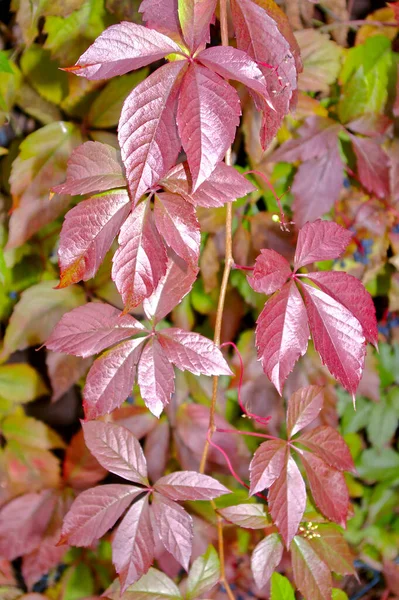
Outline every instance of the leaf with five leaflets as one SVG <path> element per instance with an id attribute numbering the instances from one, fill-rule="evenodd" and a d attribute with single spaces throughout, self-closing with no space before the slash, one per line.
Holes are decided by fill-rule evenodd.
<path id="1" fill-rule="evenodd" d="M 201 238 L 200 231 L 200 226 L 195 213 L 195 209 L 193 205 L 178 195 L 167 193 L 164 193 L 155 195 L 154 210 L 154 215 L 156 227 L 168 246 L 174 250 L 174 252 L 189 264 L 195 264 L 198 262 Z"/>
<path id="2" fill-rule="evenodd" d="M 325 563 L 321 560 L 307 540 L 300 536 L 296 536 L 293 541 L 291 548 L 292 565 L 294 578 L 296 585 L 303 595 L 314 600 L 331 600 L 332 584 L 330 570 Z"/>
<path id="3" fill-rule="evenodd" d="M 288 403 L 287 416 L 287 436 L 290 438 L 315 420 L 323 406 L 323 389 L 319 386 L 309 386 L 298 390 L 291 396 L 291 397 Z"/>
<path id="4" fill-rule="evenodd" d="M 209 27 L 213 17 L 216 6 L 216 0 L 178 0 L 178 12 L 180 24 L 184 39 L 188 47 L 192 52 L 198 49 L 204 43 L 208 43 L 210 39 Z"/>
<path id="5" fill-rule="evenodd" d="M 274 571 L 281 561 L 283 553 L 284 547 L 280 537 L 278 533 L 272 533 L 263 539 L 255 548 L 251 557 L 251 568 L 255 582 L 258 588 L 261 589 L 267 584 Z"/>

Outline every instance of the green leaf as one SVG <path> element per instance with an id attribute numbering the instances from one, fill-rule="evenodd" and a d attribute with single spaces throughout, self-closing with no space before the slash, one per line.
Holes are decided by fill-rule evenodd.
<path id="1" fill-rule="evenodd" d="M 13 73 L 13 70 L 9 61 L 7 57 L 7 53 L 3 51 L 0 51 L 0 72 L 5 73 Z"/>
<path id="2" fill-rule="evenodd" d="M 68 95 L 68 75 L 59 69 L 59 64 L 52 59 L 50 52 L 37 45 L 33 45 L 22 54 L 21 63 L 21 70 L 35 90 L 44 98 L 54 104 L 60 104 L 64 98 Z"/>
<path id="3" fill-rule="evenodd" d="M 113 79 L 107 84 L 93 103 L 90 109 L 87 119 L 90 127 L 106 129 L 117 125 L 119 120 L 121 110 L 124 101 L 133 88 L 146 78 L 148 74 L 148 69 L 142 69 L 130 74 Z"/>
<path id="4" fill-rule="evenodd" d="M 45 125 L 56 121 L 60 121 L 62 117 L 59 109 L 53 104 L 42 97 L 27 83 L 23 83 L 16 96 L 16 103 L 25 113 L 31 116 L 41 123 Z"/>
<path id="5" fill-rule="evenodd" d="M 271 581 L 271 596 L 270 600 L 295 600 L 295 596 L 293 588 L 291 584 L 287 578 L 276 572 L 272 574 Z"/>
<path id="6" fill-rule="evenodd" d="M 205 554 L 197 558 L 194 562 L 190 570 L 187 582 L 187 599 L 190 600 L 209 592 L 218 582 L 220 578 L 220 564 L 219 557 L 214 547 L 210 545 Z"/>
<path id="7" fill-rule="evenodd" d="M 104 595 L 112 600 L 162 600 L 181 600 L 182 596 L 176 584 L 166 575 L 160 571 L 154 568 L 150 568 L 149 571 L 134 584 L 128 587 L 126 591 L 121 596 L 120 591 L 120 584 L 117 578 L 106 591 Z"/>
<path id="8" fill-rule="evenodd" d="M 47 393 L 48 390 L 42 379 L 35 369 L 27 364 L 10 364 L 0 366 L 0 397 L 15 404 L 21 404 L 29 402 Z"/>
<path id="9" fill-rule="evenodd" d="M 348 600 L 348 597 L 346 593 L 342 590 L 337 588 L 333 588 L 332 593 L 332 600 Z"/>
<path id="10" fill-rule="evenodd" d="M 381 448 L 390 442 L 394 435 L 397 427 L 398 417 L 398 413 L 388 400 L 381 400 L 380 402 L 373 405 L 370 414 L 369 422 L 367 426 L 367 433 L 369 440 L 374 447 Z"/>
<path id="11" fill-rule="evenodd" d="M 377 357 L 381 388 L 387 387 L 392 384 L 399 381 L 399 344 L 395 342 L 392 346 L 384 343 L 379 345 L 379 353 Z"/>
<path id="12" fill-rule="evenodd" d="M 88 565 L 80 563 L 75 567 L 69 568 L 63 578 L 66 582 L 65 588 L 63 596 L 63 600 L 82 600 L 87 597 L 94 595 L 95 589 L 95 583 L 92 572 Z"/>
<path id="13" fill-rule="evenodd" d="M 48 450 L 56 448 L 64 448 L 65 444 L 58 434 L 44 423 L 31 417 L 26 416 L 22 408 L 19 408 L 11 415 L 4 419 L 1 426 L 2 432 L 7 441 L 13 440 L 21 444 L 44 450 Z"/>
<path id="14" fill-rule="evenodd" d="M 399 453 L 391 448 L 385 448 L 381 450 L 372 448 L 364 451 L 362 454 L 360 462 L 356 465 L 359 475 L 363 478 L 370 481 L 378 481 L 399 480 Z"/>

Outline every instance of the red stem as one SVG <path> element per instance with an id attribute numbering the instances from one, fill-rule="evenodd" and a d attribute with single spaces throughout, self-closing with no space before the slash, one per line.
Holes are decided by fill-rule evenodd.
<path id="1" fill-rule="evenodd" d="M 257 170 L 250 170 L 243 174 L 254 174 L 262 178 L 272 193 L 277 203 L 279 209 L 280 215 L 281 227 L 283 231 L 289 232 L 288 225 L 293 223 L 286 223 L 285 216 L 282 207 L 280 198 L 277 194 L 273 186 L 267 177 L 261 172 Z"/>

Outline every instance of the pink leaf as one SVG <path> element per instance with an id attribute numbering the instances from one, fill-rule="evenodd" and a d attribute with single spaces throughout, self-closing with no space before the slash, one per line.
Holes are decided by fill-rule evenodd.
<path id="1" fill-rule="evenodd" d="M 250 495 L 256 494 L 270 487 L 279 477 L 286 463 L 287 445 L 284 440 L 272 440 L 263 443 L 259 446 L 254 455 L 250 465 Z"/>
<path id="2" fill-rule="evenodd" d="M 284 143 L 274 152 L 267 159 L 272 162 L 278 162 L 282 161 L 291 163 L 299 160 L 306 161 L 321 157 L 332 147 L 336 147 L 338 134 L 343 129 L 341 125 L 331 119 L 324 117 L 313 115 L 306 119 L 305 123 L 298 129 L 299 138 L 295 139 L 291 139 Z"/>
<path id="3" fill-rule="evenodd" d="M 91 80 L 105 79 L 126 73 L 132 70 L 140 68 L 162 58 L 171 53 L 181 52 L 180 47 L 168 37 L 156 31 L 131 22 L 122 22 L 106 29 L 81 56 L 74 67 L 68 69 L 78 75 Z"/>
<path id="4" fill-rule="evenodd" d="M 324 271 L 322 272 L 310 273 L 307 277 L 312 281 L 324 292 L 329 295 L 351 312 L 361 324 L 365 338 L 376 347 L 378 342 L 378 333 L 375 309 L 374 303 L 372 298 L 365 288 L 361 281 L 347 273 L 335 271 Z"/>
<path id="5" fill-rule="evenodd" d="M 178 11 L 181 28 L 183 33 L 184 39 L 188 47 L 192 51 L 197 50 L 201 45 L 210 41 L 210 36 L 209 29 L 211 21 L 213 17 L 216 5 L 216 0 L 178 0 Z"/>
<path id="6" fill-rule="evenodd" d="M 175 306 L 179 304 L 183 297 L 189 293 L 197 277 L 198 272 L 198 268 L 186 263 L 171 250 L 168 251 L 168 262 L 165 275 L 161 278 L 157 286 L 152 295 L 145 299 L 143 303 L 144 310 L 147 317 L 159 321 L 165 317 Z"/>
<path id="7" fill-rule="evenodd" d="M 301 296 L 293 280 L 287 284 L 267 302 L 257 321 L 256 334 L 256 345 L 258 349 L 258 357 L 262 363 L 263 370 L 281 394 L 284 383 L 299 357 L 305 353 L 308 345 L 309 333 L 305 307 Z"/>
<path id="8" fill-rule="evenodd" d="M 93 193 L 126 186 L 126 180 L 123 173 L 120 157 L 118 151 L 109 145 L 94 141 L 88 141 L 76 148 L 72 153 L 68 161 L 67 172 L 67 177 L 65 182 L 53 188 L 53 192 L 60 194 L 68 194 L 72 195 Z"/>
<path id="9" fill-rule="evenodd" d="M 171 328 L 162 331 L 158 334 L 158 338 L 170 361 L 174 363 L 180 370 L 187 370 L 196 375 L 202 374 L 207 375 L 231 375 L 232 373 L 225 360 L 221 352 L 212 341 L 199 334 L 192 332 L 187 332 L 178 328 Z"/>
<path id="10" fill-rule="evenodd" d="M 231 506 L 224 508 L 218 510 L 218 513 L 222 515 L 226 520 L 242 528 L 255 529 L 264 529 L 271 523 L 267 517 L 264 506 L 260 504 L 241 504 L 239 505 Z"/>
<path id="11" fill-rule="evenodd" d="M 216 480 L 209 476 L 200 474 L 194 471 L 182 471 L 169 474 L 163 477 L 157 481 L 154 487 L 156 491 L 174 501 L 203 500 L 210 500 L 231 492 Z"/>
<path id="12" fill-rule="evenodd" d="M 58 251 L 60 271 L 61 271 L 59 289 L 82 280 L 86 281 L 94 277 L 103 261 L 122 225 L 129 214 L 131 206 L 128 194 L 125 190 L 121 190 L 92 198 L 79 203 L 67 213 L 60 235 L 60 243 Z"/>
<path id="13" fill-rule="evenodd" d="M 138 383 L 140 387 L 140 393 L 146 405 L 155 416 L 159 417 L 162 412 L 164 407 L 169 403 L 171 396 L 174 391 L 174 371 L 162 347 L 156 338 L 151 338 L 147 343 L 142 353 L 138 368 Z"/>
<path id="14" fill-rule="evenodd" d="M 338 150 L 338 146 L 336 145 L 326 153 L 318 158 L 307 161 L 300 165 L 296 174 L 294 180 L 291 190 L 294 197 L 293 209 L 296 224 L 301 228 L 308 221 L 313 221 L 331 210 L 338 197 L 343 185 L 343 163 Z"/>
<path id="15" fill-rule="evenodd" d="M 339 433 L 333 428 L 329 426 L 320 426 L 302 434 L 296 441 L 298 441 L 320 457 L 324 461 L 331 466 L 339 470 L 345 471 L 356 472 L 351 454 L 347 445 Z"/>
<path id="16" fill-rule="evenodd" d="M 140 444 L 129 430 L 116 424 L 99 421 L 94 421 L 83 423 L 83 428 L 86 445 L 101 465 L 109 471 L 125 479 L 144 485 L 148 485 L 146 461 Z"/>
<path id="17" fill-rule="evenodd" d="M 339 471 L 329 466 L 315 454 L 310 453 L 302 450 L 300 454 L 308 479 L 313 498 L 317 506 L 320 510 L 329 520 L 337 523 L 345 528 L 348 514 L 349 496 L 347 486 L 343 474 Z"/>
<path id="18" fill-rule="evenodd" d="M 154 29 L 176 40 L 181 39 L 181 35 L 178 14 L 178 0 L 143 0 L 140 5 L 139 10 L 142 15 L 143 20 L 149 28 Z"/>
<path id="19" fill-rule="evenodd" d="M 173 193 L 179 194 L 194 204 L 202 207 L 209 208 L 222 206 L 227 202 L 233 201 L 248 194 L 256 189 L 249 181 L 234 168 L 226 165 L 224 162 L 219 162 L 207 180 L 199 186 L 195 192 L 191 192 L 192 186 L 191 177 L 187 163 L 182 163 L 173 168 L 166 176 L 161 183 L 164 188 Z"/>
<path id="20" fill-rule="evenodd" d="M 63 558 L 68 550 L 67 546 L 63 545 L 59 547 L 56 546 L 57 540 L 57 535 L 54 535 L 45 537 L 37 548 L 28 554 L 24 555 L 22 563 L 22 575 L 26 584 L 30 590 L 37 582 L 52 569 L 56 567 L 63 562 Z M 23 600 L 46 600 L 46 596 L 32 593 L 23 595 Z"/>
<path id="21" fill-rule="evenodd" d="M 354 396 L 363 371 L 366 346 L 362 328 L 358 320 L 345 307 L 323 292 L 306 284 L 301 284 L 304 294 L 307 312 L 315 348 L 320 355 L 322 361 L 327 367 L 331 373 L 343 386 L 349 392 Z"/>
<path id="22" fill-rule="evenodd" d="M 219 161 L 221 161 L 233 140 L 241 112 L 239 98 L 237 92 L 219 76 L 199 64 L 192 63 L 184 77 L 181 90 L 177 116 L 178 129 L 187 158 L 191 173 L 194 192 L 209 177 Z"/>
<path id="23" fill-rule="evenodd" d="M 170 425 L 168 420 L 162 419 L 156 423 L 155 427 L 147 434 L 144 445 L 144 451 L 147 463 L 148 472 L 150 480 L 155 481 L 161 477 L 166 468 L 169 457 L 170 433 Z"/>
<path id="24" fill-rule="evenodd" d="M 328 566 L 321 560 L 307 540 L 301 536 L 296 536 L 291 547 L 291 553 L 293 573 L 296 586 L 305 597 L 314 600 L 330 600 L 332 596 L 332 586 L 330 570 Z"/>
<path id="25" fill-rule="evenodd" d="M 282 474 L 269 489 L 268 498 L 269 508 L 272 519 L 282 536 L 287 548 L 296 534 L 306 506 L 306 488 L 301 474 L 293 458 L 287 453 L 287 462 Z"/>
<path id="26" fill-rule="evenodd" d="M 302 429 L 314 421 L 320 412 L 323 406 L 323 388 L 315 385 L 302 388 L 296 391 L 291 397 L 288 402 L 287 417 L 287 436 L 290 438 Z"/>
<path id="27" fill-rule="evenodd" d="M 107 304 L 91 302 L 76 308 L 64 315 L 53 330 L 46 343 L 47 348 L 54 351 L 72 354 L 77 356 L 86 357 L 97 354 L 106 348 L 136 334 L 145 330 L 143 325 L 130 315 L 122 315 L 121 311 Z"/>
<path id="28" fill-rule="evenodd" d="M 388 157 L 379 144 L 372 140 L 350 135 L 357 161 L 357 169 L 360 181 L 366 190 L 380 198 L 384 198 L 389 196 L 389 162 Z"/>
<path id="29" fill-rule="evenodd" d="M 113 563 L 120 577 L 121 589 L 122 595 L 128 586 L 134 583 L 143 575 L 147 572 L 153 562 L 154 554 L 154 544 L 148 502 L 148 496 L 137 500 L 129 510 L 119 526 L 112 542 L 112 547 Z"/>
<path id="30" fill-rule="evenodd" d="M 125 311 L 135 307 L 152 294 L 166 270 L 167 258 L 165 247 L 153 222 L 153 218 L 148 202 L 142 202 L 133 211 L 123 225 L 119 237 L 120 246 L 113 257 L 112 277 L 123 299 L 125 306 Z"/>
<path id="31" fill-rule="evenodd" d="M 145 338 L 140 338 L 123 342 L 104 353 L 95 360 L 88 374 L 85 387 L 83 391 L 85 416 L 86 419 L 93 419 L 111 412 L 122 404 L 131 393 L 135 378 L 135 369 L 142 351 L 142 344 Z"/>
<path id="32" fill-rule="evenodd" d="M 143 488 L 120 484 L 109 484 L 94 487 L 83 492 L 76 498 L 64 520 L 61 535 L 61 540 L 75 546 L 91 546 L 95 540 L 100 539 L 116 522 L 137 496 L 143 492 Z"/>
<path id="33" fill-rule="evenodd" d="M 318 220 L 312 223 L 306 223 L 299 231 L 295 256 L 294 265 L 295 271 L 306 265 L 318 261 L 328 260 L 338 258 L 344 251 L 350 242 L 352 237 L 352 233 L 334 222 Z"/>
<path id="34" fill-rule="evenodd" d="M 232 79 L 242 83 L 262 96 L 271 109 L 274 110 L 266 84 L 265 78 L 257 63 L 245 52 L 232 47 L 217 46 L 208 48 L 200 53 L 197 58 L 203 65 L 211 69 L 226 79 Z"/>
<path id="35" fill-rule="evenodd" d="M 273 250 L 266 249 L 262 249 L 255 262 L 255 267 L 251 277 L 248 277 L 248 282 L 257 293 L 271 294 L 280 289 L 291 275 L 291 269 L 289 264 L 285 258 Z"/>
<path id="36" fill-rule="evenodd" d="M 91 365 L 92 361 L 90 358 L 84 359 L 75 356 L 48 351 L 46 354 L 46 363 L 48 376 L 50 380 L 53 393 L 51 399 L 52 402 L 56 402 L 74 385 L 85 375 Z"/>
<path id="37" fill-rule="evenodd" d="M 284 547 L 281 541 L 280 536 L 276 533 L 272 533 L 263 539 L 255 548 L 252 554 L 251 561 L 251 568 L 255 582 L 258 588 L 261 589 L 267 584 L 271 576 L 281 561 L 283 553 Z"/>
<path id="38" fill-rule="evenodd" d="M 200 226 L 196 216 L 194 207 L 191 203 L 185 200 L 180 196 L 168 193 L 163 193 L 155 196 L 154 211 L 155 223 L 159 232 L 163 237 L 168 246 L 174 250 L 178 256 L 190 264 L 195 264 L 198 262 L 201 238 L 200 231 Z"/>
<path id="39" fill-rule="evenodd" d="M 181 507 L 177 503 L 170 500 L 155 492 L 153 498 L 151 508 L 151 517 L 154 529 L 159 537 L 166 550 L 188 571 L 189 562 L 192 550 L 193 528 L 193 522 L 191 516 Z"/>
<path id="40" fill-rule="evenodd" d="M 176 116 L 180 76 L 187 63 L 183 61 L 176 61 L 167 64 L 158 69 L 137 86 L 133 90 L 124 102 L 118 128 L 118 137 L 131 196 L 134 203 L 149 189 L 163 177 L 176 161 L 181 145 L 176 128 Z"/>

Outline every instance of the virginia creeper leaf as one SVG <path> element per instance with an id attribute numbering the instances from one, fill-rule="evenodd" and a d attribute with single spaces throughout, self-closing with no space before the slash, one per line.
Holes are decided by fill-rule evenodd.
<path id="1" fill-rule="evenodd" d="M 348 392 L 354 395 L 362 374 L 366 349 L 362 327 L 357 319 L 343 305 L 338 303 L 329 295 L 306 284 L 301 284 L 304 294 L 307 312 L 315 348 L 319 353 L 323 363 Z"/>
<path id="2" fill-rule="evenodd" d="M 292 565 L 294 578 L 296 585 L 303 595 L 314 600 L 331 600 L 332 584 L 330 571 L 326 564 L 321 560 L 307 540 L 300 536 L 296 536 L 293 541 L 291 548 Z"/>
<path id="3" fill-rule="evenodd" d="M 256 345 L 258 349 L 258 357 L 261 361 L 264 371 L 281 394 L 284 382 L 299 358 L 306 352 L 309 336 L 305 306 L 295 283 L 292 281 L 284 285 L 281 291 L 276 293 L 266 304 L 257 321 L 256 334 Z"/>
<path id="4" fill-rule="evenodd" d="M 110 484 L 94 487 L 83 492 L 76 498 L 64 520 L 60 539 L 76 546 L 91 546 L 94 541 L 99 539 L 112 527 L 135 498 L 144 491 L 141 487 L 119 484 Z"/>
<path id="5" fill-rule="evenodd" d="M 147 470 L 145 458 L 140 444 L 128 429 L 112 423 L 107 423 L 100 421 L 93 421 L 91 422 L 83 423 L 83 428 L 86 445 L 101 465 L 109 471 L 125 479 L 144 485 L 148 485 L 147 476 Z"/>
<path id="6" fill-rule="evenodd" d="M 85 415 L 86 419 L 93 419 L 111 412 L 122 404 L 131 393 L 135 379 L 135 370 L 141 355 L 144 338 L 140 338 L 123 342 L 107 351 L 95 360 L 88 374 L 83 392 Z"/>
<path id="7" fill-rule="evenodd" d="M 320 426 L 301 434 L 302 435 L 295 441 L 299 441 L 328 464 L 337 469 L 345 471 L 355 472 L 353 460 L 348 447 L 341 435 L 333 428 L 327 426 Z"/>
<path id="8" fill-rule="evenodd" d="M 181 600 L 182 596 L 177 586 L 169 577 L 162 572 L 151 567 L 146 574 L 141 577 L 137 582 L 128 587 L 124 597 L 129 600 Z M 120 600 L 121 596 L 119 579 L 116 579 L 110 587 L 104 592 L 104 596 L 113 600 Z"/>
<path id="9" fill-rule="evenodd" d="M 63 478 L 74 490 L 82 490 L 97 483 L 107 475 L 107 471 L 99 464 L 97 460 L 89 451 L 85 443 L 84 438 L 83 429 L 81 429 L 75 434 L 67 447 L 63 464 Z"/>
<path id="10" fill-rule="evenodd" d="M 300 472 L 294 460 L 287 451 L 286 460 L 286 464 L 280 476 L 272 485 L 269 490 L 268 497 L 269 508 L 271 516 L 283 539 L 287 548 L 296 534 L 306 506 L 306 490 L 304 481 Z"/>
<path id="11" fill-rule="evenodd" d="M 158 480 L 154 486 L 155 490 L 170 499 L 175 501 L 198 500 L 210 500 L 230 492 L 227 488 L 211 477 L 200 474 L 194 471 L 182 471 L 169 474 Z"/>
<path id="12" fill-rule="evenodd" d="M 117 150 L 109 145 L 94 141 L 88 141 L 81 145 L 73 151 L 68 161 L 67 170 L 67 177 L 65 182 L 54 187 L 52 191 L 58 194 L 68 194 L 72 195 L 93 193 L 105 191 L 113 188 L 117 188 L 126 186 L 126 180 L 124 176 L 120 158 Z"/>
<path id="13" fill-rule="evenodd" d="M 138 370 L 138 383 L 140 387 L 141 395 L 146 405 L 155 416 L 159 417 L 164 407 L 169 403 L 171 396 L 174 391 L 174 371 L 167 355 L 162 347 L 156 338 L 152 338 L 147 343 L 141 355 Z"/>
<path id="14" fill-rule="evenodd" d="M 99 80 L 125 74 L 130 71 L 147 65 L 162 58 L 168 54 L 181 51 L 180 47 L 166 36 L 159 32 L 131 22 L 122 22 L 106 29 L 81 56 L 74 67 L 69 69 L 77 75 L 93 80 Z"/>
<path id="15" fill-rule="evenodd" d="M 295 594 L 292 586 L 288 579 L 277 572 L 274 572 L 271 577 L 271 593 L 270 600 L 295 600 Z"/>
<path id="16" fill-rule="evenodd" d="M 310 386 L 297 390 L 290 398 L 288 402 L 287 415 L 287 436 L 290 438 L 315 420 L 323 406 L 323 389 L 319 386 Z"/>
<path id="17" fill-rule="evenodd" d="M 281 561 L 283 553 L 284 547 L 281 541 L 279 534 L 273 533 L 263 539 L 255 548 L 251 557 L 251 568 L 255 582 L 258 588 L 261 589 L 267 584 L 272 574 Z"/>
<path id="18" fill-rule="evenodd" d="M 317 530 L 318 535 L 310 539 L 309 543 L 324 563 L 328 566 L 330 570 L 340 575 L 355 574 L 356 572 L 353 563 L 353 557 L 349 547 L 342 533 L 336 525 L 332 524 L 319 524 Z"/>
<path id="19" fill-rule="evenodd" d="M 199 46 L 210 41 L 209 27 L 216 7 L 216 0 L 178 0 L 178 12 L 180 24 L 183 34 L 184 39 L 188 47 L 192 51 L 197 50 Z"/>
<path id="20" fill-rule="evenodd" d="M 267 249 L 262 249 L 260 254 L 256 257 L 255 265 L 252 276 L 247 278 L 250 285 L 257 293 L 271 294 L 280 289 L 291 275 L 291 269 L 287 260 L 282 256 L 273 250 Z"/>
<path id="21" fill-rule="evenodd" d="M 177 132 L 176 119 L 177 104 L 179 88 L 179 77 L 187 63 L 183 61 L 176 61 L 165 65 L 154 72 L 135 88 L 127 98 L 123 106 L 118 129 L 118 137 L 132 201 L 136 203 L 141 196 L 164 176 L 176 161 L 181 145 Z"/>
<path id="22" fill-rule="evenodd" d="M 380 198 L 384 198 L 389 195 L 389 162 L 388 157 L 379 144 L 372 140 L 352 135 L 350 135 L 357 161 L 357 168 L 360 181 L 366 190 Z"/>
<path id="23" fill-rule="evenodd" d="M 221 352 L 211 340 L 194 332 L 187 332 L 178 328 L 169 328 L 159 333 L 158 338 L 170 361 L 174 363 L 180 370 L 187 370 L 196 375 L 202 374 L 207 375 L 231 375 L 231 371 L 226 362 Z"/>
<path id="24" fill-rule="evenodd" d="M 181 38 L 181 33 L 178 16 L 178 0 L 143 0 L 140 5 L 139 10 L 142 15 L 143 20 L 149 28 L 155 29 L 171 38 L 179 41 Z"/>
<path id="25" fill-rule="evenodd" d="M 181 506 L 158 493 L 154 493 L 151 508 L 151 517 L 153 525 L 153 529 L 159 537 L 166 550 L 188 571 L 189 562 L 192 550 L 193 528 L 193 522 L 191 517 Z"/>
<path id="26" fill-rule="evenodd" d="M 51 399 L 52 402 L 56 402 L 74 385 L 86 374 L 92 362 L 90 358 L 82 360 L 80 357 L 49 351 L 46 354 L 46 363 L 48 376 L 50 380 L 53 393 Z"/>
<path id="27" fill-rule="evenodd" d="M 177 255 L 190 264 L 195 264 L 198 262 L 201 238 L 200 233 L 200 226 L 195 213 L 193 205 L 178 195 L 167 193 L 163 193 L 155 196 L 154 213 L 156 227 L 168 246 L 174 250 Z"/>
<path id="28" fill-rule="evenodd" d="M 112 277 L 123 299 L 126 311 L 140 304 L 144 299 L 152 294 L 166 270 L 167 258 L 165 247 L 153 222 L 152 214 L 148 203 L 142 202 L 134 210 L 122 226 L 119 237 L 120 246 L 113 257 Z"/>
<path id="29" fill-rule="evenodd" d="M 205 553 L 197 558 L 194 562 L 190 570 L 187 582 L 187 598 L 188 600 L 196 598 L 207 593 L 218 583 L 220 576 L 220 562 L 218 554 L 212 545 L 210 545 Z"/>
<path id="30" fill-rule="evenodd" d="M 287 447 L 284 440 L 272 440 L 263 443 L 259 446 L 254 455 L 250 465 L 250 494 L 252 495 L 262 491 L 271 486 L 279 477 L 285 465 L 286 461 Z"/>
<path id="31" fill-rule="evenodd" d="M 192 179 L 194 192 L 209 177 L 216 166 L 222 159 L 233 140 L 241 112 L 239 98 L 237 92 L 219 76 L 197 63 L 192 63 L 183 78 L 177 114 L 177 120 L 178 128 L 183 147 L 186 153 Z"/>
<path id="32" fill-rule="evenodd" d="M 240 527 L 252 529 L 264 529 L 270 523 L 267 517 L 264 506 L 260 504 L 239 504 L 239 505 L 227 507 L 219 510 L 218 512 L 228 521 Z"/>
<path id="33" fill-rule="evenodd" d="M 352 233 L 334 222 L 318 220 L 312 223 L 306 223 L 299 231 L 293 269 L 297 270 L 306 265 L 318 261 L 328 260 L 337 258 L 342 254 L 352 238 Z"/>

